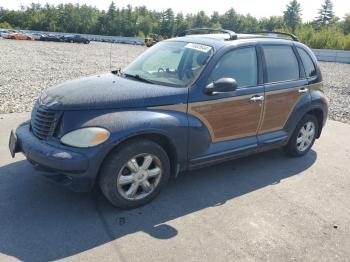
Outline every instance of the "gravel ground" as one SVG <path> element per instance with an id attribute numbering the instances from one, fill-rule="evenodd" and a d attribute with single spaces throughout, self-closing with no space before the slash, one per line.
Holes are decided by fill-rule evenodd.
<path id="1" fill-rule="evenodd" d="M 110 52 L 112 55 L 112 69 L 126 66 L 128 64 L 146 49 L 146 47 L 117 44 L 112 44 L 96 42 L 92 42 L 88 45 L 82 44 L 61 43 L 51 42 L 6 40 L 0 38 L 0 113 L 7 113 L 31 111 L 34 102 L 40 93 L 47 88 L 67 80 L 98 73 L 108 72 L 110 69 Z"/>
<path id="2" fill-rule="evenodd" d="M 0 57 L 1 61 L 0 66 L 0 113 L 6 113 L 30 111 L 35 100 L 40 93 L 46 88 L 66 80 L 97 73 L 106 72 L 110 70 L 110 52 L 112 46 L 112 68 L 124 67 L 147 48 L 146 47 L 93 42 L 88 45 L 78 44 L 46 42 L 30 41 L 17 41 L 0 39 Z M 331 101 L 329 118 L 350 124 L 350 64 L 326 63 L 320 63 L 323 74 L 326 94 Z"/>
<path id="3" fill-rule="evenodd" d="M 330 100 L 330 107 L 329 118 L 333 120 L 339 121 L 350 124 L 350 64 L 333 63 L 325 62 L 321 62 L 320 65 L 323 76 L 324 82 L 324 91 L 326 95 Z"/>

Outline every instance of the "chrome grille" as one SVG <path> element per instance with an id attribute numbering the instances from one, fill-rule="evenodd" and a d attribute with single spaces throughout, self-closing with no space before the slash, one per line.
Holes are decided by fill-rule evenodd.
<path id="1" fill-rule="evenodd" d="M 43 107 L 36 104 L 33 109 L 31 119 L 31 128 L 34 135 L 41 139 L 46 139 L 53 136 L 56 128 L 59 116 L 59 115 L 56 111 L 48 110 Z"/>

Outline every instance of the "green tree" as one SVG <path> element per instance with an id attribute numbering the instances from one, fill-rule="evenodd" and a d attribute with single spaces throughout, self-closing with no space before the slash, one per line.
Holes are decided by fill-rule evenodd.
<path id="1" fill-rule="evenodd" d="M 211 16 L 210 21 L 212 24 L 216 24 L 220 22 L 220 16 L 218 12 L 216 11 L 215 10 Z"/>
<path id="2" fill-rule="evenodd" d="M 3 29 L 10 29 L 13 27 L 7 22 L 1 22 L 0 24 L 0 28 Z"/>
<path id="3" fill-rule="evenodd" d="M 333 3 L 330 1 L 332 0 L 324 0 L 324 2 L 322 5 L 321 9 L 317 10 L 319 15 L 316 19 L 316 21 L 320 24 L 318 25 L 324 26 L 329 24 L 333 22 L 335 18 L 335 16 L 333 10 Z"/>
<path id="4" fill-rule="evenodd" d="M 350 13 L 349 13 L 345 15 L 344 20 L 342 24 L 342 26 L 344 34 L 349 34 L 350 32 Z"/>
<path id="5" fill-rule="evenodd" d="M 182 13 L 178 13 L 176 16 L 175 21 L 175 35 L 178 35 L 184 31 L 190 28 L 190 27 L 187 20 L 186 21 Z"/>
<path id="6" fill-rule="evenodd" d="M 167 9 L 167 10 L 162 13 L 160 24 L 160 34 L 167 37 L 170 37 L 174 35 L 175 23 L 175 18 L 173 10 L 170 8 Z"/>
<path id="7" fill-rule="evenodd" d="M 225 14 L 220 17 L 220 22 L 223 28 L 238 32 L 241 30 L 239 30 L 240 24 L 240 18 L 236 11 L 232 8 L 225 13 Z"/>
<path id="8" fill-rule="evenodd" d="M 190 14 L 174 13 L 172 9 L 168 9 L 162 12 L 147 9 L 145 6 L 133 7 L 129 5 L 119 9 L 113 1 L 107 11 L 99 10 L 94 7 L 86 5 L 70 4 L 48 5 L 32 4 L 23 7 L 19 10 L 9 10 L 0 7 L 0 27 L 4 28 L 9 27 L 13 28 L 74 33 L 83 33 L 128 36 L 145 36 L 155 33 L 168 37 L 172 37 L 187 29 L 195 27 L 209 27 L 229 29 L 238 32 L 245 32 L 261 30 L 294 32 L 304 43 L 314 48 L 350 49 L 350 14 L 346 15 L 342 21 L 338 21 L 332 12 L 333 18 L 329 18 L 330 2 L 325 1 L 323 8 L 326 19 L 323 26 L 317 21 L 302 23 L 300 17 L 300 4 L 296 1 L 290 1 L 283 16 L 274 16 L 257 20 L 254 16 L 238 14 L 233 8 L 222 15 L 214 11 L 210 17 L 203 11 L 196 14 Z"/>
<path id="9" fill-rule="evenodd" d="M 286 10 L 284 12 L 284 21 L 287 27 L 289 27 L 292 31 L 294 33 L 297 27 L 301 22 L 301 7 L 297 0 L 292 0 L 287 6 Z"/>
<path id="10" fill-rule="evenodd" d="M 260 19 L 259 24 L 259 29 L 264 30 L 271 31 L 275 31 L 284 28 L 285 26 L 284 20 L 282 16 L 272 16 L 268 18 L 264 18 Z"/>
<path id="11" fill-rule="evenodd" d="M 204 11 L 200 11 L 195 15 L 194 20 L 193 27 L 198 28 L 209 27 L 210 25 L 210 18 L 206 15 Z"/>

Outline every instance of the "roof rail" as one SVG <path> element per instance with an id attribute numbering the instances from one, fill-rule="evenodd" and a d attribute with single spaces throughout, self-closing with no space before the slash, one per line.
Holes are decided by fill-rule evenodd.
<path id="1" fill-rule="evenodd" d="M 229 39 L 226 40 L 236 40 L 237 38 L 237 34 L 235 32 L 228 30 L 224 29 L 206 28 L 192 28 L 194 29 L 189 29 L 184 31 L 177 36 L 186 36 L 188 33 L 202 31 L 207 31 L 208 33 L 217 32 L 224 33 L 229 35 Z"/>
<path id="2" fill-rule="evenodd" d="M 288 36 L 294 41 L 300 42 L 299 41 L 299 39 L 293 34 L 288 33 L 284 32 L 270 31 L 256 31 L 258 32 L 254 32 L 244 33 L 245 34 L 265 34 L 274 35 L 272 34 L 276 35 L 276 38 L 278 38 L 277 35 L 281 35 Z"/>

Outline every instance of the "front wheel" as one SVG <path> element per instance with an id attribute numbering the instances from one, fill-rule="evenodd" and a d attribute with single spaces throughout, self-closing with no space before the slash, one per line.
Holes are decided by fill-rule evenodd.
<path id="1" fill-rule="evenodd" d="M 319 129 L 318 122 L 315 116 L 307 114 L 301 119 L 288 143 L 284 148 L 287 153 L 292 156 L 298 157 L 307 154 L 313 145 L 315 141 Z"/>
<path id="2" fill-rule="evenodd" d="M 167 154 L 162 147 L 153 141 L 142 139 L 137 139 L 123 145 L 108 156 L 102 167 L 99 181 L 101 189 L 106 198 L 116 207 L 127 209 L 143 205 L 154 199 L 165 185 L 169 178 L 170 174 L 170 162 Z"/>

